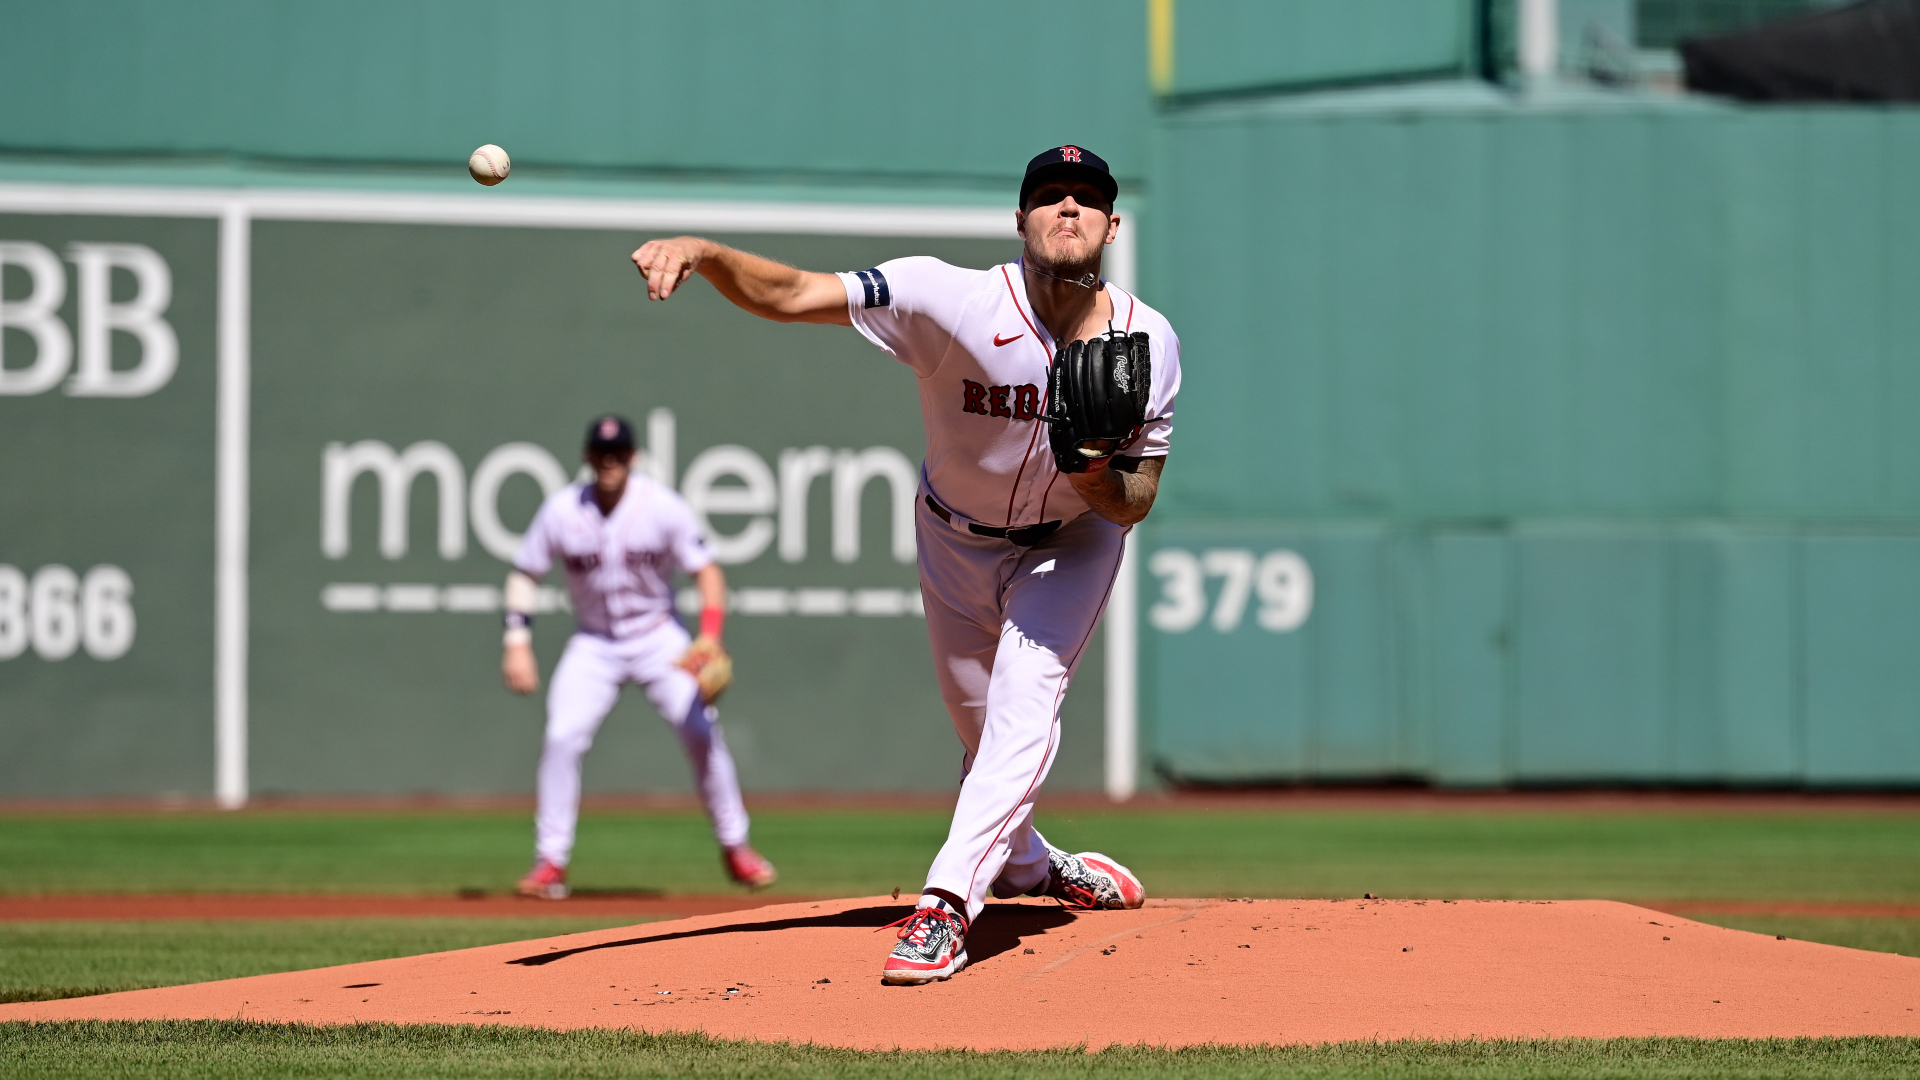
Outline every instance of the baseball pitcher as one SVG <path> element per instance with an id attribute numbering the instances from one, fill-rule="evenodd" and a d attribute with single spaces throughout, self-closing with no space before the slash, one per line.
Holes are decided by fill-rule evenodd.
<path id="1" fill-rule="evenodd" d="M 964 269 L 927 257 L 904 258 L 850 274 L 810 273 L 695 237 L 650 241 L 632 255 L 653 299 L 664 300 L 696 272 L 736 305 L 768 320 L 849 325 L 916 375 L 927 442 L 916 506 L 918 569 L 939 687 L 962 745 L 964 776 L 948 838 L 934 860 L 914 913 L 904 920 L 882 973 L 888 984 L 919 984 L 948 978 L 966 965 L 965 938 L 988 896 L 1047 895 L 1078 908 L 1134 908 L 1145 900 L 1143 885 L 1124 866 L 1098 853 L 1069 854 L 1050 846 L 1033 825 L 1034 798 L 1058 751 L 1061 703 L 1116 578 L 1127 533 L 1153 505 L 1167 452 L 1179 379 L 1179 342 L 1162 315 L 1099 276 L 1104 248 L 1117 236 L 1116 184 L 1103 160 L 1081 147 L 1061 146 L 1037 155 L 1027 167 L 1013 221 L 1025 247 L 1020 260 L 985 270 Z"/>

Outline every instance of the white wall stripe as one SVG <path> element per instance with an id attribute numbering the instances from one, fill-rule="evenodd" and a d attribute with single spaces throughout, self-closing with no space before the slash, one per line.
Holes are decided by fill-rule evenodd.
<path id="1" fill-rule="evenodd" d="M 555 198 L 477 193 L 471 195 L 285 190 L 135 187 L 94 185 L 0 184 L 0 211 L 32 213 L 92 213 L 149 216 L 217 217 L 237 203 L 254 219 L 367 223 L 652 230 L 699 229 L 728 232 L 763 232 L 842 235 L 1014 238 L 1012 207 L 938 207 L 886 204 L 851 204 L 707 200 L 659 200 Z"/>
<path id="2" fill-rule="evenodd" d="M 248 799 L 248 713 L 250 393 L 250 222 L 244 205 L 234 202 L 222 209 L 219 232 L 216 433 L 215 674 L 215 795 L 221 807 L 242 807 Z"/>
<path id="3" fill-rule="evenodd" d="M 1135 552 L 1139 535 L 1139 529 L 1130 530 L 1103 620 L 1105 624 L 1104 749 L 1103 762 L 1104 788 L 1113 801 L 1126 801 L 1136 793 L 1138 774 L 1138 719 L 1137 560 Z M 1135 289 L 1138 224 L 1127 208 L 1121 207 L 1122 228 L 1117 234 L 1107 269 L 1109 278 L 1131 294 Z"/>

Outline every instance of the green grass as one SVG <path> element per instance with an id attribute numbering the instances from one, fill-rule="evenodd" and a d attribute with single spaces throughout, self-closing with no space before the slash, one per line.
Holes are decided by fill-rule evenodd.
<path id="1" fill-rule="evenodd" d="M 1920 956 L 1920 919 L 1848 917 L 1727 916 L 1701 914 L 1690 916 L 1698 921 L 1766 934 L 1781 935 L 1790 938 L 1913 957 Z"/>
<path id="2" fill-rule="evenodd" d="M 1920 903 L 1920 815 L 1908 813 L 1542 813 L 1136 809 L 1047 812 L 1043 801 L 1039 826 L 1062 847 L 1103 850 L 1133 867 L 1157 895 L 1485 897 L 1489 898 L 1750 899 Z M 84 817 L 22 815 L 0 818 L 0 864 L 10 869 L 0 889 L 12 893 L 194 891 L 449 893 L 465 888 L 505 891 L 529 861 L 531 822 L 519 814 L 454 812 L 305 814 L 246 812 Z M 917 887 L 948 826 L 946 811 L 780 810 L 755 815 L 755 841 L 783 872 L 776 894 L 864 895 Z M 728 890 L 705 821 L 695 811 L 587 814 L 573 868 L 576 888 L 688 893 Z"/>
<path id="3" fill-rule="evenodd" d="M 449 918 L 363 918 L 275 920 L 80 922 L 0 922 L 0 1002 L 51 999 L 329 966 L 572 933 L 635 922 L 632 918 L 549 918 L 527 919 Z"/>
<path id="4" fill-rule="evenodd" d="M 124 1078 L 637 1077 L 892 1078 L 908 1076 L 921 1080 L 1185 1078 L 1295 1077 L 1304 1078 L 1603 1078 L 1717 1077 L 1738 1078 L 1881 1078 L 1920 1074 L 1920 1040 L 1896 1038 L 1803 1039 L 1752 1041 L 1671 1039 L 1354 1043 L 1299 1047 L 1153 1049 L 1144 1047 L 1011 1053 L 933 1052 L 866 1053 L 807 1046 L 729 1042 L 698 1036 L 484 1027 L 359 1025 L 328 1028 L 236 1022 L 0 1024 L 0 1071 L 11 1078 Z"/>
<path id="5" fill-rule="evenodd" d="M 1920 1077 L 1920 1041 L 1905 1039 L 1733 1041 L 1649 1040 L 1357 1044 L 1295 1048 L 1117 1049 L 1096 1054 L 870 1053 L 606 1031 L 560 1033 L 506 1028 L 356 1026 L 337 1028 L 208 1022 L 0 1024 L 0 1074 L 9 1077 L 649 1076 L 864 1077 L 1337 1077 Z M 1061 846 L 1104 850 L 1131 864 L 1158 895 L 1525 897 L 1920 902 L 1920 815 L 1614 812 L 1609 814 L 1125 808 L 1044 813 L 1039 824 Z M 183 814 L 108 816 L 18 815 L 0 818 L 0 890 L 13 893 L 199 891 L 434 893 L 507 890 L 528 859 L 530 824 L 522 814 L 452 812 Z M 0 923 L 0 1000 L 58 996 L 313 967 L 572 932 L 628 919 L 521 918 Z M 915 888 L 948 825 L 943 810 L 781 810 L 756 815 L 756 842 L 783 870 L 778 893 L 854 895 Z M 584 819 L 573 879 L 578 888 L 686 893 L 726 890 L 705 821 L 695 812 L 592 813 Z M 1706 920 L 1761 932 L 1913 955 L 1920 952 L 1920 920 L 1727 917 Z"/>

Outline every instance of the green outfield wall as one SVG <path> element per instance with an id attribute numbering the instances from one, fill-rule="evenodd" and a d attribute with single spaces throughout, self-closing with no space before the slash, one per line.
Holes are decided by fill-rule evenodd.
<path id="1" fill-rule="evenodd" d="M 0 214 L 7 297 L 0 459 L 8 463 L 0 530 L 0 793 L 10 797 L 208 794 L 218 746 L 237 756 L 248 794 L 508 793 L 530 789 L 544 710 L 499 686 L 500 586 L 517 539 L 543 494 L 575 476 L 584 422 L 607 409 L 629 414 L 644 434 L 646 467 L 678 486 L 708 525 L 734 595 L 728 638 L 739 669 L 723 717 L 745 783 L 754 790 L 939 790 L 956 782 L 959 750 L 935 691 L 913 561 L 910 515 L 922 440 L 912 373 L 844 328 L 781 326 L 746 317 L 697 280 L 669 305 L 650 305 L 626 257 L 647 232 L 587 223 L 562 228 L 396 223 L 434 210 L 375 200 L 377 223 L 310 219 L 369 214 L 366 205 L 281 203 L 250 221 L 248 494 L 243 508 L 215 504 L 217 399 L 232 356 L 216 344 L 217 232 L 231 222 L 98 214 Z M 861 268 L 910 252 L 986 266 L 1017 253 L 997 213 L 979 238 L 913 235 L 911 215 L 889 235 L 843 236 L 760 207 L 758 231 L 704 229 L 727 241 L 804 265 Z M 686 790 L 689 774 L 676 740 L 635 693 L 609 718 L 587 771 L 590 791 Z M 242 746 L 216 737 L 216 528 L 233 511 L 246 515 Z M 1056 787 L 1101 786 L 1102 663 L 1095 656 L 1070 700 Z M 536 626 L 536 649 L 549 673 L 572 625 L 555 587 Z M 121 192 L 122 201 L 190 200 L 169 213 L 218 215 L 230 193 Z M 95 336 L 112 346 L 106 360 L 87 350 Z M 173 370 L 149 378 L 167 351 Z"/>
<path id="2" fill-rule="evenodd" d="M 1920 518 L 1920 262 L 1920 115 L 1910 111 L 1751 111 L 1570 96 L 1530 102 L 1463 85 L 1327 96 L 1193 110 L 1169 119 L 1150 250 L 1180 250 L 1180 260 L 1147 260 L 1144 286 L 1182 330 L 1187 358 L 1179 446 L 1143 547 L 1143 701 L 1149 758 L 1175 777 L 1222 780 L 1402 775 L 1458 783 L 1582 781 L 1907 784 L 1920 780 L 1920 690 L 1908 658 L 1920 653 Z M 1282 633 L 1260 625 L 1268 606 L 1288 625 L 1301 591 L 1268 556 L 1292 551 L 1311 568 L 1311 617 Z"/>
<path id="3" fill-rule="evenodd" d="M 214 439 L 216 228 L 211 221 L 104 216 L 0 215 L 0 275 L 4 284 L 4 370 L 0 370 L 0 716 L 0 791 L 8 795 L 209 791 L 213 774 Z"/>
<path id="4" fill-rule="evenodd" d="M 1156 92 L 1176 99 L 1258 93 L 1326 85 L 1471 75 L 1479 69 L 1483 39 L 1480 22 L 1490 14 L 1485 0 L 1347 0 L 1341 3 L 1274 3 L 1263 0 L 1151 0 L 1149 10 L 1149 64 Z"/>
<path id="5" fill-rule="evenodd" d="M 482 142 L 506 146 L 520 168 L 706 174 L 876 176 L 902 180 L 999 181 L 1045 146 L 1074 141 L 1098 148 L 1134 180 L 1142 176 L 1149 107 L 1141 8 L 1087 0 L 929 5 L 850 0 L 821 4 L 576 0 L 532 4 L 503 0 L 420 0 L 293 5 L 227 0 L 80 0 L 71 4 L 0 3 L 0 148 L 17 153 L 232 157 L 308 165 L 338 163 L 456 166 Z M 1099 105 L 1070 115 L 1037 103 L 1063 100 Z"/>
<path id="6" fill-rule="evenodd" d="M 303 8 L 206 3 L 0 4 L 0 636 L 0 797 L 526 791 L 541 708 L 497 688 L 497 590 L 506 552 L 542 490 L 572 473 L 581 422 L 611 407 L 640 423 L 657 470 L 706 508 L 736 591 L 728 730 L 750 789 L 940 790 L 958 775 L 893 514 L 920 447 L 909 376 L 847 331 L 759 324 L 698 285 L 674 305 L 645 305 L 625 255 L 647 236 L 701 230 L 810 267 L 855 268 L 914 252 L 985 266 L 1013 253 L 1008 202 L 1023 161 L 1048 143 L 1085 143 L 1111 158 L 1124 181 L 1127 248 L 1111 266 L 1180 329 L 1185 367 L 1174 452 L 1157 509 L 1133 541 L 1134 613 L 1081 670 L 1053 785 L 1408 779 L 1463 785 L 1581 783 L 1913 786 L 1920 773 L 1920 351 L 1920 112 L 1883 108 L 1754 109 L 1561 84 L 1518 93 L 1468 76 L 1505 70 L 1512 4 L 1440 0 L 924 6 L 421 3 Z M 685 790 L 685 768 L 661 724 L 623 703 L 587 767 L 591 790 Z M 508 145 L 520 166 L 505 188 L 474 189 L 458 165 L 483 140 Z M 1565 0 L 1565 19 L 1609 28 L 1675 5 Z M 551 665 L 569 618 L 555 607 L 536 630 Z"/>

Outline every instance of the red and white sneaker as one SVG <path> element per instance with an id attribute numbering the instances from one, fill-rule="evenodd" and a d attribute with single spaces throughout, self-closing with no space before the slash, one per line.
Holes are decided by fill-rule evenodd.
<path id="1" fill-rule="evenodd" d="M 1066 907 L 1083 910 L 1106 909 L 1133 909 L 1141 907 L 1146 897 L 1144 886 L 1130 870 L 1105 855 L 1095 852 L 1071 854 L 1049 847 L 1050 877 L 1044 895 L 1054 897 Z"/>
<path id="2" fill-rule="evenodd" d="M 543 859 L 538 859 L 530 870 L 518 883 L 516 891 L 520 896 L 548 900 L 564 900 L 571 894 L 566 881 L 566 869 Z"/>
<path id="3" fill-rule="evenodd" d="M 749 846 L 743 845 L 723 849 L 723 859 L 728 873 L 733 881 L 755 890 L 772 885 L 777 879 L 777 871 L 771 863 Z"/>
<path id="4" fill-rule="evenodd" d="M 912 915 L 880 929 L 899 926 L 899 943 L 894 947 L 884 965 L 882 982 L 889 985 L 918 985 L 949 978 L 967 965 L 968 958 L 964 949 L 967 921 L 963 916 L 940 907 L 916 908 Z"/>

